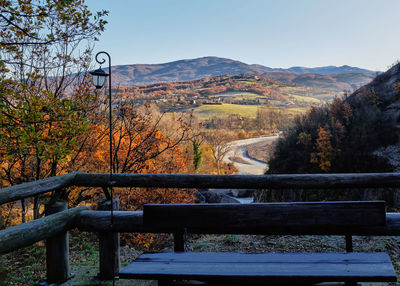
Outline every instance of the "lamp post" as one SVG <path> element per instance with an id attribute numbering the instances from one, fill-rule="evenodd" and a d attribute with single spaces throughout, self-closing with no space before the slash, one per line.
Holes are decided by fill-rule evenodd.
<path id="1" fill-rule="evenodd" d="M 99 55 L 103 54 L 107 56 L 108 57 L 109 69 L 109 73 L 107 74 L 104 70 L 100 68 L 89 73 L 92 75 L 92 79 L 96 89 L 100 89 L 103 87 L 107 77 L 108 77 L 109 81 L 108 87 L 109 89 L 109 133 L 110 143 L 109 141 L 110 147 L 109 145 L 110 164 L 109 169 L 110 167 L 110 184 L 112 181 L 113 167 L 112 144 L 112 108 L 111 85 L 111 59 L 110 55 L 106 52 L 105 51 L 101 51 L 96 54 L 95 59 L 97 63 L 102 64 L 106 62 L 105 57 L 100 60 L 99 59 Z"/>
<path id="2" fill-rule="evenodd" d="M 107 203 L 99 203 L 99 208 L 104 210 L 109 209 L 111 212 L 111 229 L 113 229 L 114 222 L 113 215 L 114 208 L 118 211 L 118 199 L 114 201 L 113 196 L 113 164 L 112 141 L 113 143 L 112 134 L 112 108 L 111 85 L 111 57 L 106 51 L 101 51 L 96 54 L 95 59 L 97 63 L 102 64 L 107 60 L 104 57 L 99 60 L 99 56 L 103 54 L 108 58 L 109 69 L 108 74 L 100 68 L 94 71 L 90 72 L 94 84 L 96 89 L 100 89 L 104 86 L 107 76 L 109 80 L 108 86 L 109 92 L 108 98 L 109 100 L 109 147 L 110 162 L 109 171 L 110 176 L 108 186 L 103 188 L 106 198 L 110 202 L 109 206 Z M 99 235 L 100 269 L 99 278 L 104 279 L 113 279 L 113 286 L 115 283 L 115 276 L 119 271 L 120 264 L 119 251 L 119 233 L 113 232 Z M 111 260 L 111 269 L 110 266 L 110 258 Z"/>

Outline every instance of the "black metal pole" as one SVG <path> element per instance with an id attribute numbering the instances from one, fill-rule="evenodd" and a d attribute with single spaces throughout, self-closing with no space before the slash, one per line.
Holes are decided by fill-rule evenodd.
<path id="1" fill-rule="evenodd" d="M 113 176 L 113 161 L 112 144 L 113 140 L 112 133 L 112 101 L 111 78 L 111 59 L 110 55 L 106 52 L 105 51 L 101 51 L 96 54 L 95 59 L 99 64 L 101 64 L 105 63 L 105 59 L 99 60 L 98 57 L 99 55 L 104 54 L 108 57 L 109 71 L 109 76 L 108 74 L 109 82 L 109 87 L 108 85 L 109 91 L 109 145 L 109 151 L 110 159 L 109 174 L 110 172 L 109 184 L 111 207 L 111 229 L 113 229 L 114 220 L 113 219 L 114 204 L 113 203 L 113 187 L 112 189 L 113 180 L 112 182 Z M 113 258 L 112 261 L 112 268 L 114 272 L 114 263 L 115 263 L 114 259 Z M 115 285 L 115 273 L 114 273 L 113 278 L 113 285 Z M 114 246 L 114 242 L 112 251 L 113 255 L 115 251 Z"/>
<path id="2" fill-rule="evenodd" d="M 101 51 L 96 54 L 95 59 L 99 64 L 101 64 L 105 63 L 105 59 L 100 60 L 98 59 L 99 55 L 104 54 L 108 57 L 109 68 L 109 72 L 108 76 L 109 80 L 109 108 L 109 129 L 110 147 L 109 145 L 110 164 L 109 169 L 110 167 L 110 182 L 112 182 L 113 168 L 113 164 L 112 143 L 112 107 L 111 86 L 111 59 L 110 55 L 106 52 L 105 51 Z"/>

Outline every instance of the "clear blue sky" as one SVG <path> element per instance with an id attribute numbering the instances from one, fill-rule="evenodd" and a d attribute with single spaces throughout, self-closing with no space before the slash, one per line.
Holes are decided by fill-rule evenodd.
<path id="1" fill-rule="evenodd" d="M 112 55 L 113 65 L 141 63 L 160 63 L 183 59 L 211 56 L 230 58 L 252 64 L 260 64 L 272 67 L 306 66 L 311 67 L 330 65 L 348 65 L 377 70 L 386 70 L 389 65 L 400 59 L 400 0 L 221 0 L 87 0 L 86 3 L 92 11 L 104 9 L 110 11 L 106 30 L 96 44 L 95 51 L 106 50 Z"/>

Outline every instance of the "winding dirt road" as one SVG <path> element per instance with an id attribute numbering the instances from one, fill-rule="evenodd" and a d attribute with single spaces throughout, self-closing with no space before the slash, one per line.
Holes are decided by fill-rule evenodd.
<path id="1" fill-rule="evenodd" d="M 229 163 L 233 163 L 238 170 L 238 174 L 256 174 L 254 175 L 264 174 L 268 166 L 266 163 L 252 158 L 248 156 L 245 146 L 252 144 L 262 142 L 271 143 L 278 139 L 279 135 L 273 135 L 271 136 L 265 136 L 254 138 L 238 140 L 231 142 L 231 149 L 224 158 L 224 162 Z"/>

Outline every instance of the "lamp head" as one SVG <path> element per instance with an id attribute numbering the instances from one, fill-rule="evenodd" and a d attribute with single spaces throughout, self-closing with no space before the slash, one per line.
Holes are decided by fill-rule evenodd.
<path id="1" fill-rule="evenodd" d="M 103 70 L 100 67 L 99 69 L 89 72 L 92 76 L 92 80 L 96 88 L 97 89 L 101 89 L 104 85 L 106 79 L 109 74 L 108 74 Z"/>

